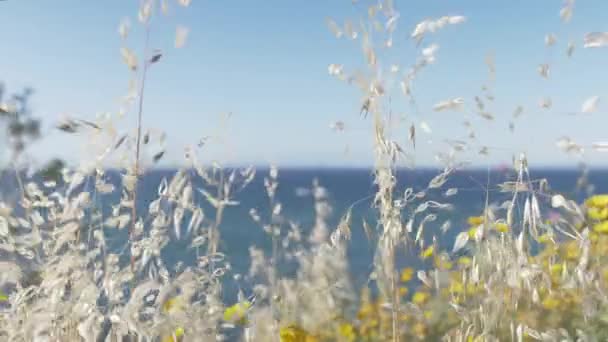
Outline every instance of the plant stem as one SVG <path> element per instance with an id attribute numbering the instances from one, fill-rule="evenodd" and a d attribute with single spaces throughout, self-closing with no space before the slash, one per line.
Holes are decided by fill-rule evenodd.
<path id="1" fill-rule="evenodd" d="M 393 266 L 392 273 L 392 277 L 393 303 L 391 307 L 392 309 L 392 322 L 393 338 L 393 342 L 399 342 L 398 325 L 398 321 L 399 303 L 400 305 L 399 298 L 399 291 L 397 285 L 397 272 Z M 391 257 L 394 259 L 394 256 Z"/>
<path id="2" fill-rule="evenodd" d="M 142 79 L 139 94 L 136 143 L 135 162 L 134 172 L 135 182 L 133 192 L 133 198 L 131 220 L 131 224 L 129 228 L 129 241 L 133 243 L 133 234 L 135 229 L 135 225 L 137 221 L 137 191 L 140 169 L 140 157 L 142 125 L 144 98 L 146 78 L 149 64 L 146 59 L 150 37 L 150 28 L 148 24 L 146 27 L 146 36 L 144 50 L 144 62 L 142 74 Z M 134 257 L 132 254 L 130 259 L 131 267 L 131 271 L 134 272 Z"/>

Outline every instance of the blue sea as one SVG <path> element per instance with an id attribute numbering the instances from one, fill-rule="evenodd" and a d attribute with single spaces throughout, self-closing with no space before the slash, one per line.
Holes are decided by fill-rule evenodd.
<path id="1" fill-rule="evenodd" d="M 352 237 L 348 253 L 353 281 L 358 284 L 366 281 L 371 270 L 375 243 L 366 237 L 363 227 L 363 219 L 374 228 L 376 213 L 372 202 L 375 191 L 372 169 L 284 169 L 279 171 L 279 185 L 276 198 L 282 205 L 282 214 L 286 219 L 298 224 L 304 236 L 308 236 L 314 224 L 314 202 L 312 196 L 302 196 L 302 188 L 310 189 L 314 180 L 327 189 L 333 213 L 330 219 L 330 227 L 335 227 L 345 213 L 352 208 L 351 232 Z M 448 212 L 439 213 L 437 220 L 425 225 L 425 235 L 429 240 L 431 235 L 441 236 L 439 242 L 444 248 L 451 248 L 455 235 L 467 227 L 466 221 L 469 216 L 480 215 L 488 199 L 490 203 L 503 201 L 511 198 L 511 194 L 500 192 L 497 185 L 506 181 L 514 181 L 517 175 L 512 171 L 502 170 L 469 170 L 465 171 L 455 171 L 441 189 L 428 192 L 425 200 L 435 200 L 442 203 L 452 203 L 453 209 Z M 268 177 L 268 170 L 260 169 L 252 183 L 235 198 L 241 204 L 227 209 L 220 229 L 221 239 L 221 251 L 227 255 L 234 273 L 246 273 L 249 267 L 249 246 L 257 246 L 268 252 L 272 249 L 270 239 L 260 226 L 253 221 L 249 214 L 250 209 L 255 208 L 263 217 L 271 213 L 263 182 L 264 177 Z M 539 169 L 530 171 L 532 180 L 547 179 L 549 186 L 547 196 L 557 192 L 581 202 L 586 196 L 585 187 L 576 186 L 582 171 L 576 170 Z M 431 179 L 438 174 L 438 170 L 423 169 L 419 170 L 402 170 L 397 173 L 398 181 L 396 193 L 401 194 L 410 186 L 415 192 L 425 190 Z M 170 178 L 174 171 L 168 170 L 149 171 L 142 179 L 140 185 L 142 197 L 138 207 L 145 208 L 154 197 L 159 184 L 164 177 Z M 178 241 L 167 249 L 165 257 L 168 262 L 194 260 L 193 251 L 187 249 L 187 243 Z M 591 170 L 587 176 L 587 181 L 595 186 L 595 193 L 608 192 L 608 170 Z M 408 251 L 404 248 L 398 263 L 404 265 L 415 261 L 414 250 Z M 439 227 L 449 218 L 452 228 L 445 234 L 439 234 Z M 404 223 L 416 207 L 412 206 L 403 210 Z M 455 196 L 445 197 L 445 191 L 449 188 L 455 188 L 459 190 Z M 204 205 L 210 215 L 214 214 L 209 206 Z M 198 193 L 197 200 L 204 201 Z"/>
<path id="2" fill-rule="evenodd" d="M 304 237 L 308 236 L 314 224 L 314 201 L 311 195 L 302 195 L 302 189 L 311 188 L 315 179 L 327 190 L 333 211 L 329 221 L 329 228 L 335 227 L 345 213 L 352 208 L 351 232 L 353 236 L 348 248 L 349 267 L 355 284 L 364 284 L 372 269 L 375 241 L 369 241 L 363 229 L 363 220 L 374 228 L 377 216 L 372 201 L 375 191 L 372 169 L 280 169 L 278 178 L 279 182 L 276 198 L 282 205 L 282 215 L 285 219 L 298 224 Z M 440 190 L 428 191 L 425 199 L 453 205 L 453 209 L 448 212 L 439 213 L 436 221 L 426 224 L 424 236 L 429 240 L 431 235 L 438 235 L 440 247 L 451 249 L 455 235 L 467 227 L 466 221 L 469 216 L 480 215 L 488 199 L 491 204 L 510 199 L 511 194 L 500 192 L 497 185 L 506 181 L 513 181 L 517 178 L 512 170 L 467 170 L 454 172 Z M 234 198 L 240 205 L 227 208 L 220 228 L 221 241 L 219 250 L 226 255 L 234 273 L 247 274 L 249 267 L 249 247 L 258 246 L 270 255 L 271 242 L 269 237 L 258 224 L 254 222 L 249 213 L 250 209 L 255 208 L 262 217 L 268 217 L 271 210 L 264 186 L 264 178 L 268 176 L 268 169 L 258 169 L 254 181 Z M 581 170 L 532 169 L 530 175 L 533 180 L 547 179 L 549 186 L 548 193 L 540 195 L 547 200 L 552 193 L 560 193 L 582 202 L 587 195 L 584 188 L 576 185 L 581 174 Z M 139 213 L 147 213 L 150 202 L 157 197 L 157 190 L 163 178 L 171 179 L 176 170 L 152 170 L 143 175 L 138 185 L 139 193 L 137 207 Z M 412 188 L 415 192 L 425 190 L 431 179 L 438 174 L 438 169 L 398 170 L 396 196 L 402 195 L 406 188 Z M 163 252 L 163 258 L 168 266 L 181 261 L 186 265 L 194 263 L 196 259 L 195 251 L 189 248 L 189 239 L 173 240 Z M 587 176 L 588 183 L 595 186 L 595 193 L 608 193 L 608 170 L 590 170 Z M 420 267 L 416 250 L 403 248 L 398 261 L 399 266 L 410 265 Z M 124 248 L 127 235 L 126 231 L 113 230 L 107 235 L 116 248 Z M 196 191 L 193 198 L 204 208 L 207 218 L 213 219 L 214 211 Z M 107 213 L 112 204 L 118 202 L 120 193 L 110 197 L 100 198 L 102 206 Z M 116 170 L 106 173 L 112 183 L 119 185 L 121 177 Z M 449 218 L 452 228 L 445 234 L 439 234 L 439 227 Z M 416 205 L 403 209 L 404 224 Z M 287 274 L 294 272 L 293 264 L 285 263 L 282 269 Z M 450 188 L 458 189 L 457 195 L 446 197 L 444 191 Z M 204 186 L 202 182 L 195 185 Z"/>

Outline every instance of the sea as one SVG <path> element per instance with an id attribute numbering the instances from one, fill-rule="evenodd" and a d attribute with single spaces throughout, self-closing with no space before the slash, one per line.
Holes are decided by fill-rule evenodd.
<path id="1" fill-rule="evenodd" d="M 346 213 L 351 212 L 350 224 L 352 237 L 348 247 L 349 270 L 355 284 L 364 284 L 372 271 L 376 242 L 365 233 L 363 221 L 376 230 L 377 211 L 374 207 L 373 200 L 376 189 L 373 170 L 369 169 L 283 169 L 279 170 L 276 200 L 282 204 L 281 217 L 298 225 L 305 240 L 310 234 L 315 221 L 314 198 L 307 192 L 315 181 L 326 189 L 332 211 L 327 223 L 330 228 L 335 228 Z M 467 227 L 467 217 L 481 215 L 487 203 L 501 203 L 512 198 L 512 194 L 500 190 L 499 184 L 510 181 L 515 181 L 517 176 L 513 170 L 501 169 L 489 170 L 455 170 L 440 189 L 428 190 L 424 198 L 404 208 L 402 212 L 404 225 L 420 203 L 429 200 L 451 204 L 451 210 L 438 212 L 436 221 L 425 223 L 424 236 L 429 243 L 434 235 L 441 249 L 451 249 L 456 235 Z M 271 209 L 264 185 L 264 178 L 268 176 L 269 169 L 258 169 L 256 177 L 249 186 L 234 196 L 239 205 L 226 208 L 220 229 L 220 249 L 227 257 L 234 274 L 246 274 L 250 264 L 250 246 L 260 248 L 270 255 L 272 243 L 268 235 L 249 213 L 253 207 L 262 217 L 269 218 Z M 551 195 L 558 193 L 581 203 L 591 193 L 608 193 L 608 170 L 590 170 L 585 173 L 576 169 L 532 169 L 530 173 L 530 180 L 537 185 L 544 179 L 548 185 L 538 196 L 544 214 L 548 217 L 557 214 L 549 205 Z M 414 193 L 426 190 L 430 181 L 441 172 L 433 169 L 399 170 L 396 174 L 398 182 L 395 188 L 395 197 L 402 196 L 407 188 L 411 188 Z M 156 170 L 146 174 L 141 180 L 142 202 L 137 205 L 145 209 L 150 200 L 154 199 L 161 180 L 174 174 L 175 170 Z M 194 253 L 188 249 L 188 242 L 174 241 L 174 246 L 166 248 L 165 258 L 170 263 L 180 261 L 187 263 L 194 261 Z M 419 250 L 404 247 L 398 256 L 397 265 L 421 267 L 418 256 Z M 295 270 L 289 263 L 284 263 L 284 272 L 289 273 Z M 413 229 L 415 234 L 423 214 L 417 216 Z M 446 221 L 450 221 L 450 228 L 445 232 L 440 232 Z M 447 189 L 457 189 L 454 195 L 446 196 Z M 203 208 L 213 214 L 208 205 L 202 204 Z M 199 193 L 195 200 L 205 201 Z"/>
<path id="2" fill-rule="evenodd" d="M 351 212 L 350 226 L 352 235 L 347 254 L 353 284 L 360 286 L 368 280 L 372 271 L 376 242 L 365 233 L 363 221 L 376 230 L 377 211 L 373 204 L 375 189 L 373 169 L 336 169 L 292 168 L 279 170 L 276 200 L 282 207 L 281 215 L 284 221 L 296 224 L 305 240 L 309 236 L 315 221 L 314 200 L 309 191 L 314 181 L 325 188 L 332 211 L 328 219 L 328 227 L 335 228 L 345 214 Z M 430 242 L 433 236 L 437 236 L 437 242 L 442 249 L 451 249 L 457 234 L 468 227 L 466 222 L 468 217 L 482 214 L 486 203 L 500 203 L 511 198 L 512 194 L 500 191 L 499 184 L 517 179 L 514 171 L 506 169 L 455 170 L 441 188 L 427 191 L 424 198 L 403 209 L 402 214 L 404 225 L 411 216 L 418 205 L 427 200 L 451 204 L 451 210 L 438 212 L 435 220 L 425 224 L 423 237 Z M 250 266 L 250 247 L 258 247 L 270 256 L 273 245 L 268 234 L 251 217 L 250 210 L 255 209 L 264 220 L 269 220 L 271 209 L 264 185 L 264 178 L 268 177 L 269 169 L 259 168 L 252 183 L 233 197 L 239 205 L 226 207 L 220 227 L 220 252 L 224 254 L 233 274 L 247 274 Z M 544 214 L 548 217 L 557 214 L 549 205 L 551 195 L 558 193 L 581 203 L 590 193 L 608 193 L 608 170 L 590 170 L 585 173 L 578 169 L 531 169 L 529 174 L 535 184 L 545 179 L 548 185 L 543 192 L 538 194 Z M 171 179 L 177 170 L 156 169 L 147 172 L 139 181 L 137 209 L 139 213 L 147 213 L 149 205 L 157 196 L 159 186 L 163 179 Z M 432 169 L 398 170 L 395 197 L 402 196 L 409 187 L 414 193 L 427 190 L 429 182 L 441 171 Z M 181 236 L 178 240 L 176 236 L 162 252 L 162 257 L 166 265 L 171 266 L 180 263 L 186 266 L 195 264 L 197 259 L 196 250 L 189 248 L 191 240 Z M 417 256 L 420 251 L 404 246 L 398 255 L 397 266 L 425 267 Z M 117 251 L 126 248 L 127 232 L 114 230 L 107 232 L 110 243 Z M 214 219 L 214 210 L 205 200 L 202 194 L 195 190 L 194 199 L 204 209 L 207 219 Z M 98 198 L 106 213 L 120 200 L 119 193 L 111 196 Z M 292 276 L 298 268 L 294 263 L 281 263 L 281 272 Z M 119 171 L 107 171 L 109 182 L 119 186 L 121 177 Z M 412 228 L 415 235 L 420 219 L 425 215 L 419 215 Z M 440 232 L 447 220 L 451 227 L 445 232 Z M 205 186 L 200 179 L 193 186 Z M 454 195 L 446 196 L 447 189 L 457 189 L 449 191 Z M 283 225 L 284 231 L 286 235 L 287 225 Z M 7 188 L 6 177 L 3 183 Z"/>

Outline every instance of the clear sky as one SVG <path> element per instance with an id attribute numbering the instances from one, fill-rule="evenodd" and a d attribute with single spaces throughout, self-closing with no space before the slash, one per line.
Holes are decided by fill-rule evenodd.
<path id="1" fill-rule="evenodd" d="M 186 10 L 171 0 L 171 14 L 153 25 L 152 46 L 164 50 L 164 58 L 150 71 L 144 117 L 144 126 L 166 130 L 169 146 L 167 164 L 179 164 L 184 145 L 195 144 L 203 136 L 221 133 L 225 138 L 221 148 L 201 152 L 203 158 L 239 164 L 277 164 L 287 166 L 362 166 L 372 164 L 371 121 L 359 117 L 360 91 L 328 75 L 327 68 L 330 63 L 344 64 L 349 71 L 363 62 L 358 41 L 336 40 L 324 22 L 329 16 L 339 23 L 362 16 L 363 7 L 353 7 L 350 0 L 311 1 L 263 0 L 194 0 Z M 409 36 L 418 21 L 448 15 L 465 15 L 468 22 L 448 27 L 427 37 L 421 47 L 434 43 L 440 46 L 435 64 L 423 71 L 414 85 L 419 110 L 403 112 L 414 122 L 426 121 L 434 131 L 428 136 L 419 129 L 415 157 L 418 165 L 434 165 L 434 153 L 446 150 L 445 138 L 466 138 L 465 116 L 473 122 L 480 144 L 491 146 L 490 156 L 464 155 L 480 166 L 509 162 L 513 152 L 525 151 L 533 165 L 575 165 L 577 160 L 557 150 L 555 139 L 565 135 L 582 144 L 608 140 L 608 48 L 582 49 L 584 33 L 608 30 L 608 0 L 577 1 L 571 23 L 563 24 L 558 16 L 563 1 L 435 0 L 395 1 L 397 10 L 401 13 L 390 63 L 400 63 L 404 69 L 414 63 L 419 53 Z M 0 26 L 1 30 L 0 77 L 11 91 L 28 85 L 37 90 L 33 98 L 34 113 L 44 120 L 50 135 L 31 151 L 38 160 L 54 154 L 73 162 L 84 156 L 84 137 L 64 137 L 49 127 L 65 114 L 91 120 L 97 113 L 118 111 L 120 98 L 126 94 L 129 74 L 118 52 L 123 43 L 117 33 L 118 23 L 126 15 L 135 23 L 138 1 L 116 0 L 93 1 L 71 0 L 48 1 L 8 0 L 0 1 Z M 495 103 L 490 107 L 497 120 L 489 122 L 472 113 L 433 112 L 433 105 L 443 99 L 463 97 L 470 109 L 488 75 L 484 58 L 491 51 L 496 61 Z M 598 113 L 568 115 L 579 110 L 584 99 L 594 95 L 601 97 Z M 172 47 L 176 24 L 191 29 L 185 48 L 177 50 Z M 608 165 L 608 155 L 590 151 L 585 158 L 593 165 Z M 144 33 L 134 30 L 126 43 L 137 51 L 141 51 Z M 512 114 L 517 105 L 524 105 L 524 114 L 516 121 L 514 134 L 507 129 Z M 551 64 L 550 80 L 541 79 L 536 69 L 541 62 Z M 346 132 L 333 132 L 328 125 L 335 120 L 345 121 Z M 136 116 L 132 111 L 125 116 L 123 130 L 132 129 Z M 548 95 L 554 104 L 550 110 L 539 109 L 538 101 Z M 551 32 L 557 36 L 556 46 L 546 48 L 543 37 Z M 572 58 L 565 57 L 568 40 L 577 44 Z M 233 113 L 223 129 L 221 113 Z M 405 146 L 407 135 L 406 125 L 398 135 Z"/>

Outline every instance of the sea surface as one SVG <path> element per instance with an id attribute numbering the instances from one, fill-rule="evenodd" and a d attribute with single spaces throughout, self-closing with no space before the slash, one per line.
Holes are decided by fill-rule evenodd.
<path id="1" fill-rule="evenodd" d="M 328 221 L 329 227 L 333 229 L 348 211 L 352 210 L 351 225 L 352 238 L 348 248 L 349 269 L 355 284 L 364 284 L 372 269 L 375 242 L 368 239 L 363 228 L 364 219 L 373 229 L 376 224 L 377 213 L 372 204 L 375 188 L 372 169 L 280 169 L 278 177 L 279 185 L 275 199 L 282 204 L 282 218 L 298 225 L 305 240 L 310 233 L 315 221 L 313 197 L 304 189 L 311 189 L 314 179 L 327 190 L 332 211 Z M 419 204 L 427 200 L 452 204 L 452 209 L 446 212 L 437 212 L 437 220 L 425 224 L 425 236 L 428 242 L 433 235 L 438 236 L 438 244 L 445 249 L 451 249 L 455 236 L 467 227 L 466 221 L 468 217 L 482 214 L 486 203 L 500 203 L 511 198 L 511 194 L 499 191 L 498 184 L 515 180 L 516 176 L 512 170 L 477 170 L 455 171 L 441 188 L 426 192 L 426 198 L 404 209 L 402 213 L 404 224 Z M 240 204 L 226 208 L 220 228 L 220 251 L 225 254 L 234 274 L 247 274 L 250 264 L 250 247 L 254 246 L 260 248 L 270 255 L 272 243 L 268 235 L 248 214 L 253 207 L 267 222 L 271 209 L 264 185 L 264 178 L 268 176 L 269 169 L 258 169 L 254 180 L 242 191 L 236 194 L 234 198 Z M 546 193 L 538 195 L 541 202 L 547 203 L 551 194 L 558 193 L 581 202 L 587 195 L 585 186 L 577 186 L 582 171 L 575 169 L 534 169 L 529 173 L 533 181 L 546 179 L 549 186 Z M 140 179 L 137 208 L 139 213 L 147 213 L 149 204 L 157 197 L 158 188 L 163 178 L 170 179 L 175 174 L 175 170 L 151 170 Z M 396 197 L 402 195 L 408 187 L 415 192 L 423 191 L 440 170 L 420 169 L 397 171 Z M 173 239 L 162 255 L 166 264 L 173 265 L 178 262 L 190 265 L 196 262 L 196 252 L 189 247 L 190 239 Z M 608 193 L 608 170 L 591 170 L 587 176 L 588 183 L 593 185 L 595 193 Z M 410 265 L 420 267 L 417 250 L 403 248 L 398 260 L 398 266 Z M 125 248 L 126 230 L 114 231 L 106 234 L 117 249 Z M 204 208 L 207 219 L 214 219 L 214 209 L 205 202 L 203 195 L 195 191 L 194 200 Z M 113 204 L 117 203 L 121 195 L 117 194 L 99 199 L 104 210 L 108 212 Z M 111 171 L 107 173 L 110 182 L 120 186 L 120 174 L 116 171 Z M 440 227 L 449 220 L 452 227 L 444 234 L 440 234 Z M 294 273 L 293 264 L 285 263 L 282 268 L 285 273 Z M 16 185 L 5 178 L 3 190 Z M 458 191 L 454 196 L 446 196 L 445 191 L 451 188 Z M 423 215 L 418 216 L 413 226 L 414 234 Z M 551 208 L 544 206 L 545 215 L 551 216 Z M 194 186 L 205 186 L 199 179 Z"/>
<path id="2" fill-rule="evenodd" d="M 355 284 L 365 282 L 371 272 L 375 243 L 368 240 L 363 228 L 363 220 L 375 228 L 377 213 L 372 204 L 375 188 L 372 169 L 279 169 L 279 185 L 276 198 L 282 205 L 282 217 L 299 225 L 304 237 L 308 236 L 314 224 L 314 199 L 302 189 L 310 189 L 315 179 L 327 190 L 332 211 L 328 226 L 333 229 L 348 210 L 352 210 L 351 226 L 352 236 L 348 253 L 351 273 Z M 480 215 L 487 203 L 500 203 L 511 198 L 511 194 L 499 191 L 498 184 L 517 179 L 512 170 L 473 170 L 469 171 L 455 171 L 441 188 L 427 192 L 426 198 L 403 210 L 404 224 L 419 204 L 426 200 L 452 204 L 453 208 L 446 212 L 439 212 L 436 220 L 425 225 L 425 236 L 430 240 L 432 235 L 439 236 L 439 244 L 444 248 L 451 248 L 456 234 L 467 228 L 466 220 L 470 216 Z M 264 178 L 268 176 L 268 170 L 260 169 L 252 183 L 235 197 L 240 205 L 227 208 L 220 229 L 221 239 L 220 250 L 227 255 L 235 273 L 246 273 L 249 267 L 249 246 L 257 246 L 270 254 L 272 242 L 259 224 L 255 223 L 249 214 L 250 209 L 255 208 L 262 217 L 268 217 L 271 210 L 264 186 Z M 551 194 L 558 193 L 581 202 L 587 195 L 586 186 L 576 186 L 582 174 L 579 170 L 538 169 L 530 171 L 532 181 L 548 180 L 548 193 L 538 195 L 541 202 L 548 203 Z M 430 180 L 438 174 L 438 170 L 423 169 L 419 170 L 402 170 L 397 173 L 398 183 L 395 192 L 401 196 L 408 187 L 415 192 L 426 190 Z M 138 206 L 144 208 L 155 195 L 162 178 L 170 178 L 174 171 L 168 170 L 157 170 L 144 175 L 141 185 L 143 201 Z M 187 263 L 193 259 L 192 251 L 188 251 L 187 244 L 177 241 L 173 247 L 167 248 L 165 257 L 169 262 L 181 260 Z M 587 175 L 588 184 L 593 184 L 595 193 L 608 192 L 608 170 L 592 170 Z M 418 262 L 413 254 L 418 252 L 403 249 L 398 263 L 404 265 Z M 452 227 L 444 234 L 439 233 L 441 227 L 449 219 Z M 454 196 L 446 196 L 445 191 L 450 188 L 458 189 Z M 424 214 L 419 216 L 414 226 L 415 231 Z M 544 213 L 549 216 L 552 209 L 545 206 Z M 204 201 L 199 193 L 195 200 Z M 210 206 L 203 206 L 213 215 Z"/>

